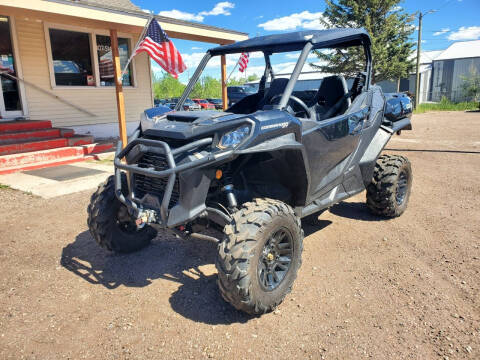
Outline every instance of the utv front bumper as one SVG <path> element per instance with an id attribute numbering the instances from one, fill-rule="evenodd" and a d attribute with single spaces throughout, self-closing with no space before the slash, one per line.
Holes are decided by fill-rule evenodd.
<path id="1" fill-rule="evenodd" d="M 115 171 L 115 192 L 118 200 L 125 205 L 133 217 L 140 220 L 136 223 L 147 222 L 165 228 L 173 228 L 179 225 L 184 224 L 202 215 L 213 217 L 213 221 L 226 223 L 230 221 L 229 217 L 216 209 L 208 208 L 205 203 L 210 184 L 215 172 L 213 165 L 223 162 L 232 156 L 232 151 L 214 152 L 206 150 L 213 141 L 212 137 L 204 138 L 173 149 L 164 141 L 140 138 L 138 129 L 123 150 L 121 141 L 118 145 L 114 161 Z M 122 170 L 128 172 L 128 190 L 122 185 L 121 176 Z"/>

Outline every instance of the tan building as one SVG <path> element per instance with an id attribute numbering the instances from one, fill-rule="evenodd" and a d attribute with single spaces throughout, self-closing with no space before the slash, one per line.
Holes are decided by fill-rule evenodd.
<path id="1" fill-rule="evenodd" d="M 22 117 L 34 120 L 51 120 L 54 127 L 71 127 L 78 133 L 89 133 L 101 137 L 118 135 L 117 110 L 110 43 L 110 30 L 118 32 L 120 58 L 122 65 L 126 62 L 149 16 L 127 0 L 0 0 L 0 70 L 25 81 L 17 81 L 3 75 L 0 90 L 0 121 Z M 123 80 L 127 126 L 130 130 L 138 123 L 139 115 L 145 108 L 153 107 L 153 97 L 151 83 L 150 61 L 146 54 L 140 54 L 134 58 Z M 219 44 L 225 44 L 246 39 L 246 34 L 230 30 L 163 17 L 157 17 L 160 24 L 170 37 Z"/>

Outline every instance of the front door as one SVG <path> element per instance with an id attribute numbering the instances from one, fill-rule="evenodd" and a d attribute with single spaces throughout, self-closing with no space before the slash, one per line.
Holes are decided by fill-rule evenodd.
<path id="1" fill-rule="evenodd" d="M 8 17 L 0 15 L 0 97 L 0 115 L 2 119 L 10 119 L 21 116 L 23 115 L 21 98 L 20 94 L 18 81 L 11 76 L 17 77 L 17 66 L 15 60 L 11 32 L 11 23 Z"/>
<path id="2" fill-rule="evenodd" d="M 336 185 L 342 180 L 344 171 L 350 155 L 354 152 L 357 147 L 364 121 L 368 114 L 368 106 L 365 107 L 356 112 L 345 114 L 329 119 L 317 122 L 303 133 L 303 142 L 307 151 L 308 160 L 310 169 L 311 181 L 309 196 L 312 200 L 330 189 L 332 185 Z"/>

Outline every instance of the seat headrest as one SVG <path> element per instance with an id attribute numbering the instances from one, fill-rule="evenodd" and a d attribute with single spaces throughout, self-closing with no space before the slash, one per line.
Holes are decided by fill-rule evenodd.
<path id="1" fill-rule="evenodd" d="M 283 78 L 275 78 L 271 83 L 269 88 L 268 90 L 267 97 L 269 100 L 273 98 L 275 96 L 283 93 L 288 83 L 289 79 Z"/>
<path id="2" fill-rule="evenodd" d="M 345 79 L 342 75 L 336 75 L 323 78 L 317 95 L 317 101 L 322 100 L 326 101 L 326 106 L 330 107 L 334 105 L 338 100 L 342 96 L 348 92 L 348 88 Z"/>

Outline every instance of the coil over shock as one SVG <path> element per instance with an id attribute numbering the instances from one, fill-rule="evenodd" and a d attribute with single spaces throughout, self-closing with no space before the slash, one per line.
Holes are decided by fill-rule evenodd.
<path id="1" fill-rule="evenodd" d="M 229 168 L 228 168 L 223 171 L 223 182 L 224 186 L 223 186 L 222 190 L 225 194 L 228 202 L 228 206 L 230 210 L 232 210 L 236 209 L 238 205 L 235 194 L 234 193 L 233 178 L 231 172 Z"/>

